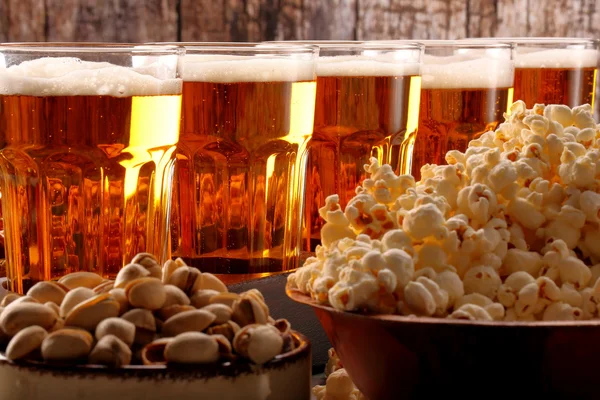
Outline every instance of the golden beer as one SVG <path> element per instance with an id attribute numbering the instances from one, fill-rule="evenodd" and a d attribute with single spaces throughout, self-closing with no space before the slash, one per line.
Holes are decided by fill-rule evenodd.
<path id="1" fill-rule="evenodd" d="M 489 45 L 489 49 L 495 50 L 488 55 L 488 45 L 433 44 L 429 48 L 426 41 L 418 129 L 413 143 L 412 174 L 419 181 L 421 167 L 426 164 L 445 164 L 445 153 L 450 150 L 465 151 L 470 140 L 475 139 L 485 132 L 495 129 L 512 103 L 513 94 L 514 64 L 512 58 L 512 46 L 505 44 Z M 436 51 L 450 51 L 450 55 L 437 55 Z"/>
<path id="2" fill-rule="evenodd" d="M 308 62 L 273 58 L 194 62 L 193 56 L 186 55 L 180 140 L 176 154 L 176 177 L 173 189 L 173 215 L 171 227 L 172 256 L 183 258 L 187 264 L 218 275 L 229 284 L 295 268 L 298 262 L 298 248 L 306 163 L 306 146 L 312 132 L 316 88 L 313 53 L 314 49 L 310 49 Z"/>
<path id="3" fill-rule="evenodd" d="M 401 164 L 408 161 L 406 144 L 409 134 L 415 131 L 419 113 L 420 75 L 400 75 L 401 67 L 394 74 L 392 67 L 389 75 L 377 75 L 377 63 L 372 71 L 368 71 L 369 63 L 363 61 L 365 69 L 359 76 L 353 76 L 351 66 L 340 62 L 335 75 L 330 76 L 319 74 L 317 81 L 317 97 L 313 138 L 309 144 L 309 157 L 307 171 L 306 210 L 306 231 L 304 248 L 313 250 L 320 241 L 320 231 L 324 222 L 317 211 L 325 204 L 325 197 L 339 193 L 341 207 L 345 207 L 348 201 L 355 196 L 355 190 L 367 176 L 363 166 L 369 163 L 369 157 L 376 157 L 380 163 L 390 163 L 398 174 L 407 167 Z"/>
<path id="4" fill-rule="evenodd" d="M 9 86 L 0 89 L 0 140 L 6 144 L 0 152 L 0 163 L 2 202 L 6 238 L 7 272 L 12 290 L 22 293 L 38 281 L 56 279 L 71 272 L 92 271 L 111 279 L 137 252 L 148 251 L 161 256 L 166 238 L 166 211 L 168 207 L 168 196 L 164 196 L 164 184 L 169 181 L 173 163 L 172 156 L 178 139 L 181 101 L 181 81 L 175 78 L 165 82 L 127 68 L 97 63 L 87 63 L 72 59 L 50 58 L 37 60 L 0 71 L 0 82 Z"/>

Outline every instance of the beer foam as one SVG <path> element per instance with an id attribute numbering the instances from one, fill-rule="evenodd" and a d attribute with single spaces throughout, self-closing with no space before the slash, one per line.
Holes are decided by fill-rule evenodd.
<path id="1" fill-rule="evenodd" d="M 188 55 L 184 56 L 183 80 L 193 82 L 208 82 L 223 83 L 246 82 L 290 82 L 315 80 L 314 61 L 306 59 L 297 59 L 254 56 Z"/>
<path id="2" fill-rule="evenodd" d="M 466 89 L 505 88 L 513 86 L 514 78 L 514 67 L 512 60 L 487 58 L 471 59 L 467 59 L 463 56 L 459 56 L 442 57 L 425 55 L 422 70 L 422 88 L 427 89 Z"/>
<path id="3" fill-rule="evenodd" d="M 319 57 L 317 65 L 317 75 L 322 77 L 329 76 L 395 76 L 420 75 L 420 66 L 418 63 L 410 62 L 378 60 L 369 56 L 356 56 L 337 56 Z"/>
<path id="4" fill-rule="evenodd" d="M 172 94 L 180 94 L 182 81 L 178 79 L 159 79 L 149 74 L 164 69 L 159 66 L 146 64 L 136 68 L 123 67 L 104 62 L 91 62 L 69 57 L 58 57 L 54 58 L 41 58 L 5 68 L 0 68 L 0 95 L 60 96 L 97 95 L 120 97 Z"/>
<path id="5" fill-rule="evenodd" d="M 521 47 L 517 47 L 516 64 L 516 68 L 592 68 L 597 66 L 598 62 L 598 52 L 594 49 L 552 49 L 535 51 L 535 48 Z"/>

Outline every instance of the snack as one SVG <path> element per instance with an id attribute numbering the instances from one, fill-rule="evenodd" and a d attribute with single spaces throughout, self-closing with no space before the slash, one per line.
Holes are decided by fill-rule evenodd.
<path id="1" fill-rule="evenodd" d="M 325 373 L 327 379 L 325 385 L 317 385 L 313 387 L 312 391 L 317 400 L 364 400 L 365 398 L 363 394 L 358 390 L 342 365 L 334 349 L 332 348 L 328 351 L 329 357 Z"/>
<path id="2" fill-rule="evenodd" d="M 312 297 L 316 301 L 341 310 L 478 320 L 547 320 L 577 320 L 597 318 L 600 299 L 600 174 L 600 134 L 588 105 L 571 108 L 560 105 L 536 105 L 530 111 L 519 101 L 514 103 L 499 128 L 471 141 L 466 152 L 451 151 L 446 154 L 447 165 L 425 165 L 421 171 L 422 179 L 418 183 L 410 175 L 396 176 L 389 165 L 381 165 L 374 159 L 365 168 L 370 175 L 356 191 L 345 210 L 340 209 L 337 195 L 328 197 L 319 214 L 327 221 L 321 232 L 323 243 L 302 267 L 288 277 L 288 285 Z"/>
<path id="3" fill-rule="evenodd" d="M 292 351 L 295 346 L 289 321 L 272 319 L 261 293 L 254 289 L 240 294 L 228 293 L 225 285 L 215 276 L 187 266 L 182 260 L 169 261 L 161 268 L 153 256 L 145 253 L 136 255 L 134 262 L 121 269 L 114 282 L 88 272 L 78 272 L 65 276 L 57 282 L 39 282 L 28 291 L 26 296 L 8 295 L 2 299 L 0 310 L 0 338 L 6 345 L 6 357 L 12 360 L 41 359 L 49 363 L 65 363 L 98 364 L 117 368 L 131 364 L 203 364 L 244 359 L 257 364 L 264 364 L 282 353 Z"/>

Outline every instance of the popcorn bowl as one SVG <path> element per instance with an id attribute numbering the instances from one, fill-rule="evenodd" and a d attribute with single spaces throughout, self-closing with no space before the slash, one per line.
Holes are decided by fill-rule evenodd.
<path id="1" fill-rule="evenodd" d="M 110 368 L 92 365 L 50 364 L 32 361 L 12 362 L 0 353 L 0 398 L 6 400 L 26 400 L 51 399 L 74 400 L 99 400 L 127 398 L 132 400 L 199 399 L 252 399 L 281 400 L 294 399 L 303 400 L 310 397 L 311 362 L 310 341 L 303 335 L 294 331 L 293 336 L 297 346 L 294 350 L 280 355 L 260 367 L 243 361 L 228 362 L 207 365 L 153 366 L 141 366 L 133 365 L 120 368 Z"/>
<path id="2" fill-rule="evenodd" d="M 328 306 L 318 304 L 308 296 L 288 287 L 287 294 L 294 301 L 312 306 L 344 367 L 362 393 L 371 400 L 433 398 L 437 396 L 460 396 L 464 398 L 524 398 L 528 396 L 555 398 L 596 398 L 598 393 L 596 364 L 600 358 L 600 321 L 554 322 L 489 322 L 392 315 L 369 315 L 340 311 Z"/>

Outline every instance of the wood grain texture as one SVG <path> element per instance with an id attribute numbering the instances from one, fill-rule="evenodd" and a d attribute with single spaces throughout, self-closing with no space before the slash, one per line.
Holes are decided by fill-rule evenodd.
<path id="1" fill-rule="evenodd" d="M 2 11 L 5 16 L 0 16 L 0 22 L 6 23 L 6 27 L 0 29 L 5 31 L 5 40 L 10 41 L 44 41 L 46 38 L 45 32 L 46 22 L 46 13 L 44 1 L 26 0 L 0 0 L 3 4 Z"/>
<path id="2" fill-rule="evenodd" d="M 357 17 L 358 19 L 357 8 L 359 4 L 359 0 L 331 0 L 327 3 L 320 1 L 305 1 L 302 13 L 302 31 L 303 35 L 299 38 L 310 40 L 325 40 L 329 39 L 344 40 L 351 40 L 356 39 Z"/>

